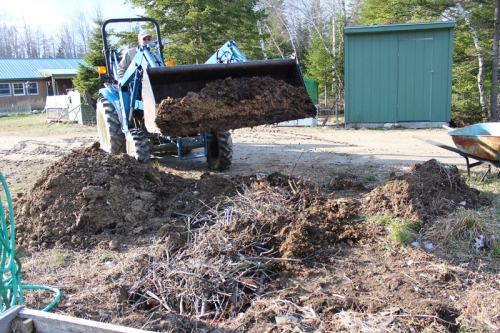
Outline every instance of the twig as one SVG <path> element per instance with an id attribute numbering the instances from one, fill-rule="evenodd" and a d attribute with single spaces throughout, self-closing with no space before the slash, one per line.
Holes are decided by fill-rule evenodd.
<path id="1" fill-rule="evenodd" d="M 155 313 L 157 311 L 153 311 L 153 312 L 148 318 L 145 323 L 141 328 L 141 330 L 145 328 L 148 324 Z"/>
<path id="2" fill-rule="evenodd" d="M 420 282 L 419 281 L 415 279 L 403 272 L 401 273 L 414 281 L 418 284 L 420 284 Z"/>
<path id="3" fill-rule="evenodd" d="M 447 324 L 456 326 L 459 324 L 455 323 L 452 323 L 434 315 L 420 315 L 404 314 L 402 315 L 393 315 L 396 317 L 416 317 L 429 318 L 436 319 Z"/>
<path id="4" fill-rule="evenodd" d="M 292 261 L 301 262 L 303 259 L 284 258 L 280 258 L 262 257 L 245 257 L 241 256 L 245 259 L 248 260 L 262 260 L 279 261 Z"/>
<path id="5" fill-rule="evenodd" d="M 291 177 L 300 159 L 304 152 L 304 150 L 302 150 L 302 151 L 294 165 L 294 168 L 293 166 L 291 173 L 290 171 L 290 175 Z"/>

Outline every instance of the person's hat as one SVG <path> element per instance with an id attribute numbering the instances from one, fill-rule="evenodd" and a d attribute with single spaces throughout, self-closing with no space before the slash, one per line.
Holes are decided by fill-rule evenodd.
<path id="1" fill-rule="evenodd" d="M 148 36 L 151 37 L 151 34 L 147 31 L 143 31 L 139 32 L 138 36 L 139 40 L 143 40 L 144 38 Z"/>

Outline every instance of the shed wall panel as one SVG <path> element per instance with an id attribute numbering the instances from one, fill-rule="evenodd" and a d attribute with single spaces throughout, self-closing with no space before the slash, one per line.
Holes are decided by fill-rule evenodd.
<path id="1" fill-rule="evenodd" d="M 428 121 L 443 122 L 450 121 L 451 109 L 451 72 L 453 45 L 453 24 L 443 23 L 405 25 L 403 29 L 391 27 L 373 28 L 379 32 L 371 33 L 369 28 L 353 29 L 354 33 L 345 35 L 345 114 L 346 123 L 379 123 L 405 121 L 422 122 Z M 423 25 L 433 29 L 422 29 Z"/>

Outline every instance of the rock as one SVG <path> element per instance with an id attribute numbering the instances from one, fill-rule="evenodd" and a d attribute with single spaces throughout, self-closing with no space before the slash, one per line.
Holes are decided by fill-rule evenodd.
<path id="1" fill-rule="evenodd" d="M 155 194 L 147 191 L 143 191 L 139 193 L 139 196 L 142 200 L 147 201 L 154 201 L 156 197 Z"/>
<path id="2" fill-rule="evenodd" d="M 276 324 L 283 324 L 289 322 L 295 323 L 299 323 L 300 321 L 297 317 L 291 316 L 276 316 L 275 318 Z"/>
<path id="3" fill-rule="evenodd" d="M 433 249 L 433 244 L 429 242 L 423 242 L 423 245 L 425 249 L 429 250 Z"/>
<path id="4" fill-rule="evenodd" d="M 88 200 L 95 200 L 95 199 L 104 197 L 106 194 L 106 192 L 103 187 L 99 186 L 89 186 L 84 188 L 83 188 L 81 194 L 82 192 L 83 197 Z"/>
<path id="5" fill-rule="evenodd" d="M 117 240 L 111 240 L 109 243 L 109 249 L 112 250 L 117 250 L 119 248 L 119 244 Z"/>
<path id="6" fill-rule="evenodd" d="M 137 200 L 132 201 L 131 205 L 130 209 L 131 207 L 132 212 L 136 213 L 140 212 L 139 213 L 143 211 L 145 204 L 145 202 L 144 201 L 140 199 L 135 199 Z"/>
<path id="7" fill-rule="evenodd" d="M 136 218 L 134 214 L 130 213 L 126 215 L 124 219 L 127 222 L 132 224 L 136 222 L 137 219 Z"/>

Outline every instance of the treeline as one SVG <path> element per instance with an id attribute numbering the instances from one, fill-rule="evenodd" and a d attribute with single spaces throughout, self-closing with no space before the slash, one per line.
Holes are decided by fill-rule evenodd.
<path id="1" fill-rule="evenodd" d="M 38 26 L 34 27 L 25 22 L 21 26 L 9 25 L 5 23 L 0 24 L 0 58 L 83 58 L 89 51 L 88 43 L 91 35 L 92 29 L 94 29 L 93 20 L 87 12 L 76 10 L 68 19 L 68 23 L 62 23 L 58 30 L 54 35 L 50 35 L 45 32 L 42 26 Z M 99 8 L 95 11 L 99 14 Z"/>

